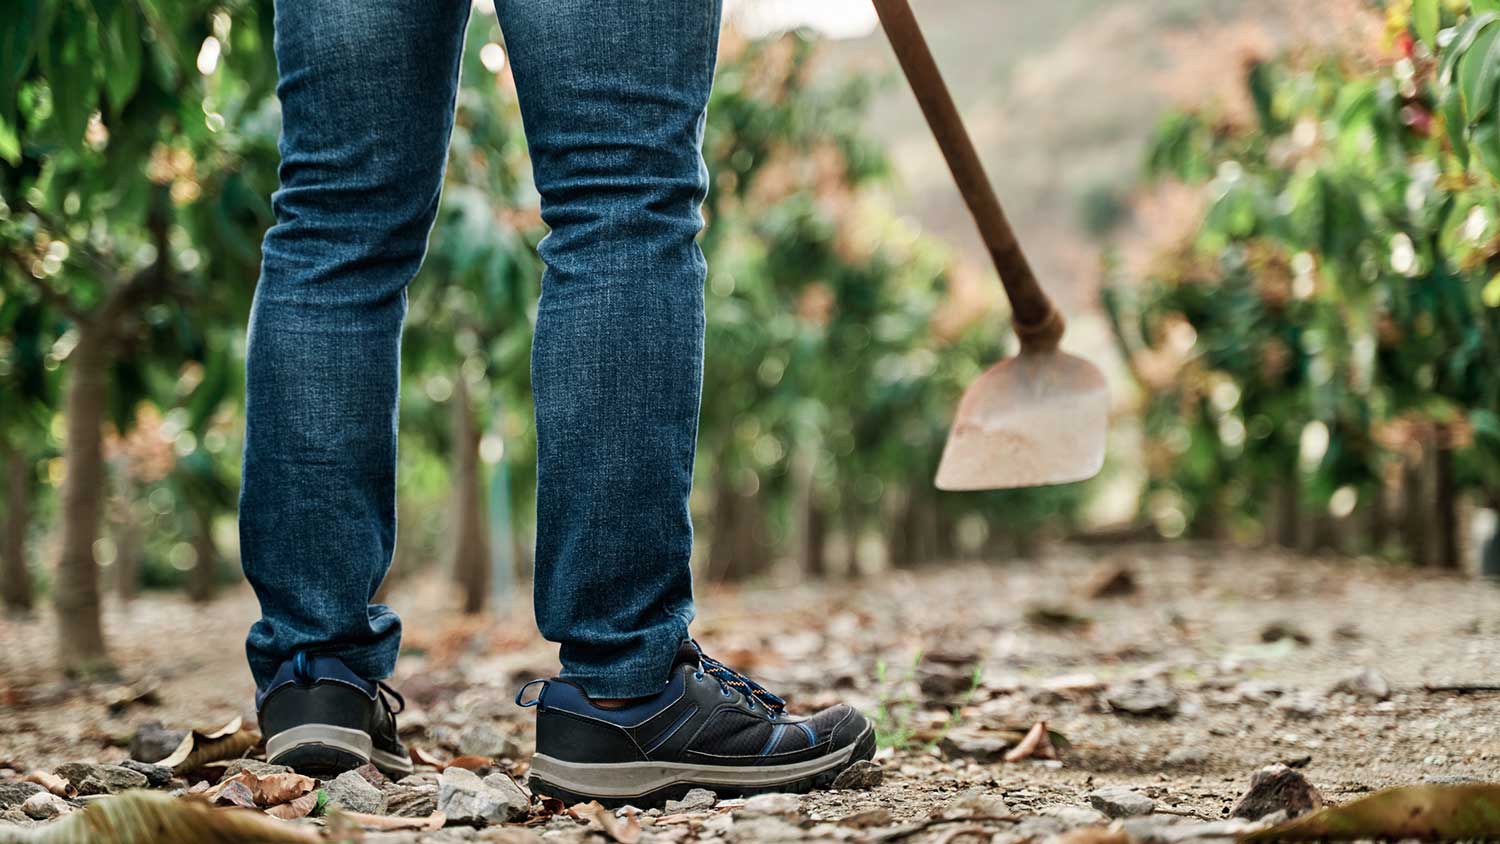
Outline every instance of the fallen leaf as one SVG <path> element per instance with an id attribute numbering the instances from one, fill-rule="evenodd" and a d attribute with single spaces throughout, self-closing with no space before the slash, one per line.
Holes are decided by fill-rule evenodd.
<path id="1" fill-rule="evenodd" d="M 260 742 L 260 733 L 243 727 L 242 718 L 236 717 L 219 729 L 205 732 L 197 730 L 191 731 L 171 754 L 154 764 L 172 768 L 176 772 L 193 770 L 209 763 L 236 758 Z"/>
<path id="2" fill-rule="evenodd" d="M 621 844 L 636 844 L 642 836 L 641 824 L 635 812 L 629 810 L 622 818 L 596 801 L 574 805 L 567 813 L 578 819 L 587 821 L 601 830 L 613 840 Z"/>
<path id="3" fill-rule="evenodd" d="M 316 791 L 317 781 L 310 777 L 294 773 L 277 773 L 261 776 L 248 769 L 218 783 L 204 794 L 212 802 L 220 802 L 220 795 L 232 789 L 242 789 L 250 795 L 251 805 L 264 808 L 288 803 Z M 235 797 L 230 797 L 230 801 L 240 805 Z"/>
<path id="4" fill-rule="evenodd" d="M 430 752 L 415 746 L 409 747 L 408 754 L 414 764 L 430 766 L 442 770 L 450 764 L 440 757 Z"/>
<path id="5" fill-rule="evenodd" d="M 318 806 L 321 799 L 321 792 L 314 790 L 287 802 L 265 808 L 265 813 L 282 820 L 292 820 L 305 817 L 313 812 Z"/>
<path id="6" fill-rule="evenodd" d="M 446 822 L 446 816 L 441 812 L 435 812 L 428 816 L 415 818 L 378 815 L 338 810 L 334 817 L 346 820 L 366 830 L 387 831 L 434 831 L 442 828 Z"/>
<path id="7" fill-rule="evenodd" d="M 35 771 L 25 776 L 24 781 L 36 784 L 41 786 L 54 795 L 70 799 L 77 795 L 76 788 L 61 777 L 53 773 L 42 771 Z"/>
<path id="8" fill-rule="evenodd" d="M 82 810 L 70 813 L 58 821 L 33 829 L 0 828 L 0 844 L 80 844 L 84 842 L 108 842 L 112 844 L 327 844 L 317 831 L 307 827 L 287 824 L 255 812 L 237 808 L 216 808 L 204 801 L 175 798 L 160 792 L 133 791 L 92 800 Z"/>
<path id="9" fill-rule="evenodd" d="M 159 705 L 160 701 L 156 683 L 147 679 L 133 684 L 116 688 L 109 693 L 106 699 L 106 707 L 112 715 L 119 715 L 134 704 L 153 706 Z"/>
<path id="10" fill-rule="evenodd" d="M 226 803 L 249 809 L 260 808 L 257 804 L 254 796 L 248 786 L 237 780 L 231 780 L 216 787 L 210 801 L 216 803 Z"/>
<path id="11" fill-rule="evenodd" d="M 1052 837 L 1048 839 L 1048 844 L 1130 844 L 1131 838 L 1122 828 L 1114 827 L 1089 826 L 1071 830 Z"/>
<path id="12" fill-rule="evenodd" d="M 463 755 L 452 760 L 442 767 L 446 768 L 451 767 L 456 767 L 471 770 L 475 770 L 494 766 L 493 758 L 474 755 Z"/>
<path id="13" fill-rule="evenodd" d="M 1006 752 L 1003 758 L 1007 762 L 1015 762 L 1033 758 L 1038 759 L 1051 760 L 1057 758 L 1057 753 L 1051 741 L 1049 732 L 1045 721 L 1038 721 L 1026 734 L 1017 745 Z"/>
<path id="14" fill-rule="evenodd" d="M 1242 841 L 1289 841 L 1369 839 L 1482 840 L 1500 837 L 1500 783 L 1450 785 L 1419 785 L 1390 788 L 1345 804 L 1325 808 L 1245 836 Z"/>

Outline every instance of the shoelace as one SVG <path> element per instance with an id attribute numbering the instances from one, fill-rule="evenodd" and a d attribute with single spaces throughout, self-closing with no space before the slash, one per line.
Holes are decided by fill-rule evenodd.
<path id="1" fill-rule="evenodd" d="M 758 700 L 775 717 L 784 712 L 786 701 L 749 678 L 703 653 L 695 641 L 692 646 L 697 650 L 702 672 L 714 677 L 720 684 L 747 694 L 752 706 Z"/>

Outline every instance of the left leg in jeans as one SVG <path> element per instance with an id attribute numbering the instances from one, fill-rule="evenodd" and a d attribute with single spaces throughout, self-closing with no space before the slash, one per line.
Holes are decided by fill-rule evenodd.
<path id="1" fill-rule="evenodd" d="M 560 645 L 564 674 L 595 698 L 628 698 L 655 694 L 666 680 L 692 615 L 691 528 L 689 505 L 702 375 L 704 259 L 696 243 L 708 178 L 699 148 L 716 55 L 720 10 L 718 0 L 500 0 L 496 4 L 515 76 L 545 222 L 552 228 L 540 249 L 546 264 L 532 361 L 538 432 L 538 497 L 535 602 L 540 632 Z"/>

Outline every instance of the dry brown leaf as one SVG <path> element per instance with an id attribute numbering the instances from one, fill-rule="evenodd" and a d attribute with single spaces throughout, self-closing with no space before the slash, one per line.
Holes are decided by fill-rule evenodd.
<path id="1" fill-rule="evenodd" d="M 244 728 L 242 718 L 236 717 L 222 727 L 208 732 L 192 730 L 171 754 L 155 764 L 171 768 L 176 772 L 192 770 L 213 762 L 236 758 L 260 742 L 260 734 L 252 729 Z"/>
<path id="2" fill-rule="evenodd" d="M 1244 837 L 1244 841 L 1291 841 L 1377 839 L 1389 840 L 1412 839 L 1449 841 L 1464 840 L 1489 840 L 1500 838 L 1500 784 L 1481 783 L 1453 785 L 1419 785 L 1390 788 L 1342 805 L 1324 808 Z"/>
<path id="3" fill-rule="evenodd" d="M 446 822 L 446 816 L 440 811 L 424 817 L 401 817 L 378 815 L 337 810 L 336 817 L 344 819 L 364 829 L 380 831 L 434 831 L 442 828 Z"/>
<path id="4" fill-rule="evenodd" d="M 1129 835 L 1121 828 L 1116 827 L 1088 826 L 1067 831 L 1048 839 L 1048 844 L 1130 844 L 1131 840 Z"/>
<path id="5" fill-rule="evenodd" d="M 265 808 L 265 813 L 281 820 L 292 820 L 305 817 L 311 813 L 317 808 L 319 801 L 319 793 L 315 790 L 287 802 Z"/>
<path id="6" fill-rule="evenodd" d="M 53 823 L 29 829 L 0 827 L 0 844 L 215 844 L 327 844 L 316 831 L 306 827 L 283 823 L 259 813 L 236 808 L 215 808 L 203 800 L 175 798 L 163 793 L 134 791 L 99 799 Z"/>
<path id="7" fill-rule="evenodd" d="M 260 776 L 248 769 L 218 783 L 204 794 L 212 802 L 221 802 L 219 798 L 227 791 L 243 788 L 250 796 L 252 805 L 264 808 L 287 803 L 302 797 L 307 794 L 316 792 L 317 781 L 310 777 L 294 773 L 278 773 Z M 240 806 L 237 795 L 228 799 Z"/>
<path id="8" fill-rule="evenodd" d="M 622 818 L 596 801 L 574 805 L 567 813 L 581 820 L 585 820 L 602 831 L 612 839 L 620 844 L 637 844 L 643 833 L 639 819 L 634 811 L 630 811 Z"/>
<path id="9" fill-rule="evenodd" d="M 455 758 L 442 767 L 446 768 L 451 767 L 463 768 L 471 771 L 494 766 L 493 758 L 474 755 L 465 755 Z"/>
<path id="10" fill-rule="evenodd" d="M 228 803 L 242 808 L 253 809 L 261 808 L 257 805 L 254 795 L 246 784 L 237 780 L 231 780 L 214 789 L 210 802 L 219 803 Z"/>
<path id="11" fill-rule="evenodd" d="M 77 790 L 72 784 L 55 774 L 43 771 L 34 771 L 25 777 L 24 781 L 39 785 L 54 795 L 65 798 L 71 798 L 76 796 Z"/>
<path id="12" fill-rule="evenodd" d="M 438 756 L 421 748 L 413 746 L 409 748 L 408 753 L 413 763 L 437 768 L 440 770 L 445 769 L 450 764 Z"/>
<path id="13" fill-rule="evenodd" d="M 1050 735 L 1045 721 L 1038 721 L 1026 734 L 1017 745 L 1005 753 L 1003 758 L 1007 762 L 1015 762 L 1033 758 L 1050 760 L 1057 758 L 1057 753 L 1051 741 Z"/>

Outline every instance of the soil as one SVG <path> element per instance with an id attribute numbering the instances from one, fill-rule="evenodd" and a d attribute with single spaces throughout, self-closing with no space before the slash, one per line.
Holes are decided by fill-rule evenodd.
<path id="1" fill-rule="evenodd" d="M 1002 798 L 1009 813 L 1022 818 L 1088 805 L 1090 791 L 1124 786 L 1154 799 L 1162 824 L 1224 819 L 1258 768 L 1280 761 L 1299 770 L 1334 804 L 1386 787 L 1421 782 L 1500 781 L 1500 588 L 1487 583 L 1358 561 L 1184 544 L 1054 548 L 1038 560 L 936 567 L 853 581 L 704 589 L 694 634 L 710 654 L 755 676 L 803 710 L 846 699 L 879 722 L 884 783 L 872 789 L 819 792 L 800 798 L 800 824 L 784 825 L 780 835 L 873 839 L 947 811 L 978 795 Z M 253 598 L 241 588 L 202 608 L 173 596 L 149 596 L 108 611 L 107 627 L 127 684 L 68 685 L 51 669 L 53 623 L 46 617 L 0 622 L 0 780 L 74 761 L 118 761 L 143 722 L 211 729 L 240 714 L 253 724 L 252 684 L 243 663 L 242 634 L 256 614 Z M 411 702 L 408 743 L 443 759 L 456 756 L 464 727 L 485 723 L 509 740 L 495 767 L 523 776 L 532 741 L 529 713 L 511 702 L 521 682 L 556 671 L 555 648 L 538 639 L 523 601 L 510 612 L 470 618 L 457 613 L 444 584 L 398 584 L 393 601 L 406 617 L 406 650 L 394 681 Z M 739 800 L 645 829 L 645 840 L 764 837 Z M 1057 760 L 993 761 L 973 758 L 1040 720 L 1064 739 Z M 367 840 L 501 840 L 493 829 L 370 834 Z M 583 822 L 564 815 L 535 823 L 550 839 L 590 835 Z M 1128 715 L 1142 689 L 1168 701 L 1155 715 Z M 870 809 L 888 810 L 869 828 L 824 825 Z M 1017 838 L 1012 831 L 970 824 L 959 836 Z M 952 827 L 914 830 L 909 840 L 955 840 Z M 108 703 L 149 689 L 152 693 L 111 713 Z"/>

